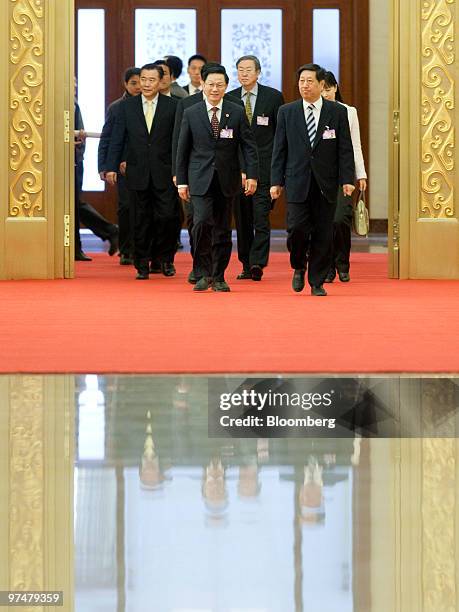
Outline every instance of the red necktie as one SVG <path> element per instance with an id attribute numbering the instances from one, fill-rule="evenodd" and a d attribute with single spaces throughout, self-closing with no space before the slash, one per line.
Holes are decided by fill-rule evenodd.
<path id="1" fill-rule="evenodd" d="M 219 138 L 219 123 L 217 115 L 218 107 L 214 107 L 211 109 L 213 113 L 211 120 L 211 126 L 214 138 L 217 139 Z"/>

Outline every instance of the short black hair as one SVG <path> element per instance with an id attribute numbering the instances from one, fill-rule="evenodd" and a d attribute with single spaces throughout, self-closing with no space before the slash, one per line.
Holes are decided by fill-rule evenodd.
<path id="1" fill-rule="evenodd" d="M 152 63 L 156 66 L 160 66 L 158 67 L 166 66 L 168 69 L 169 67 L 169 72 L 171 72 L 168 63 L 163 59 L 158 59 L 160 60 L 156 60 Z M 164 70 L 163 71 L 164 73 Z"/>
<path id="2" fill-rule="evenodd" d="M 303 71 L 308 71 L 315 72 L 316 77 L 319 82 L 325 79 L 325 71 L 320 65 L 313 63 L 309 63 L 301 66 L 297 69 L 297 79 L 299 79 Z"/>
<path id="3" fill-rule="evenodd" d="M 227 74 L 226 70 L 224 66 L 216 62 L 209 62 L 204 65 L 201 71 L 201 77 L 204 82 L 210 74 L 222 74 L 225 78 L 226 85 L 229 83 L 229 78 Z"/>
<path id="4" fill-rule="evenodd" d="M 193 55 L 188 59 L 188 66 L 190 65 L 192 61 L 197 60 L 207 63 L 207 60 L 203 55 L 197 54 Z"/>
<path id="5" fill-rule="evenodd" d="M 163 58 L 167 61 L 166 62 L 170 69 L 171 75 L 176 79 L 178 79 L 182 73 L 183 69 L 183 63 L 181 59 L 177 56 L 171 55 L 167 55 Z"/>
<path id="6" fill-rule="evenodd" d="M 161 80 L 164 76 L 164 71 L 161 67 L 160 65 L 153 63 L 146 63 L 140 70 L 141 72 L 145 70 L 155 70 L 157 71 L 160 78 Z"/>
<path id="7" fill-rule="evenodd" d="M 124 83 L 128 83 L 133 76 L 140 76 L 140 72 L 141 72 L 140 68 L 135 67 L 131 67 L 127 69 L 126 70 L 124 74 Z"/>
<path id="8" fill-rule="evenodd" d="M 330 87 L 334 87 L 336 86 L 337 88 L 335 96 L 335 100 L 339 102 L 343 102 L 343 98 L 340 90 L 339 85 L 332 71 L 325 71 L 324 79 L 325 83 L 326 86 Z"/>
<path id="9" fill-rule="evenodd" d="M 236 68 L 239 66 L 240 62 L 250 60 L 254 62 L 256 71 L 260 72 L 261 70 L 261 65 L 260 61 L 257 56 L 253 55 L 244 55 L 237 60 L 236 64 Z"/>

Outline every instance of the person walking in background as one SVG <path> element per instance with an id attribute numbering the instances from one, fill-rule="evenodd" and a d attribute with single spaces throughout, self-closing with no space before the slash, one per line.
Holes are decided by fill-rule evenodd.
<path id="1" fill-rule="evenodd" d="M 198 93 L 202 91 L 201 74 L 202 67 L 208 62 L 205 57 L 199 54 L 196 54 L 189 57 L 187 71 L 190 78 L 190 83 L 184 86 L 183 89 L 190 95 Z"/>
<path id="2" fill-rule="evenodd" d="M 278 110 L 285 103 L 281 91 L 258 83 L 262 68 L 259 59 L 254 55 L 247 55 L 238 59 L 236 66 L 240 87 L 228 93 L 243 102 L 248 121 L 256 140 L 259 162 L 259 179 L 257 189 L 253 196 L 245 196 L 242 192 L 235 202 L 234 211 L 237 233 L 238 258 L 244 268 L 237 278 L 260 281 L 268 261 L 270 245 L 270 212 L 273 204 L 270 195 L 270 174 L 272 153 Z"/>
<path id="3" fill-rule="evenodd" d="M 75 140 L 75 212 L 74 225 L 75 261 L 92 261 L 83 251 L 80 234 L 80 221 L 97 236 L 102 240 L 109 242 L 109 248 L 108 252 L 110 256 L 115 255 L 118 251 L 119 246 L 117 225 L 111 223 L 89 204 L 81 200 L 83 183 L 85 143 L 86 135 L 84 129 L 84 124 L 81 111 L 76 97 L 77 89 L 77 81 L 75 78 L 75 111 L 74 115 L 75 121 L 74 127 L 76 132 L 79 132 L 79 136 Z"/>
<path id="4" fill-rule="evenodd" d="M 130 97 L 139 95 L 141 92 L 140 79 L 140 69 L 135 67 L 130 67 L 125 72 L 123 82 L 124 82 L 125 92 L 121 97 L 110 104 L 107 110 L 105 123 L 103 127 L 98 149 L 98 169 L 101 180 L 105 180 L 107 168 L 107 157 L 110 141 L 119 107 L 122 101 Z M 132 208 L 130 204 L 130 196 L 126 186 L 126 182 L 124 177 L 125 169 L 125 162 L 121 161 L 117 179 L 118 203 L 117 209 L 118 213 L 119 239 L 120 261 L 120 265 L 129 265 L 133 264 L 132 226 Z"/>
<path id="5" fill-rule="evenodd" d="M 246 195 L 251 195 L 256 191 L 258 174 L 258 156 L 255 142 L 243 108 L 223 97 L 229 81 L 225 68 L 220 65 L 208 64 L 202 72 L 204 99 L 184 111 L 179 136 L 176 166 L 176 180 L 180 198 L 188 201 L 192 198 L 193 210 L 194 268 L 197 279 L 194 291 L 205 291 L 211 286 L 214 291 L 221 292 L 231 291 L 223 276 L 230 260 L 232 246 L 231 235 L 231 223 L 233 203 L 239 192 L 241 184 L 240 150 L 244 159 L 246 176 Z"/>
<path id="6" fill-rule="evenodd" d="M 335 279 L 337 271 L 340 282 L 349 282 L 351 239 L 352 214 L 353 210 L 351 198 L 339 191 L 333 229 L 333 249 L 331 267 L 324 282 L 331 283 Z M 322 94 L 324 98 L 330 101 L 335 101 L 343 105 L 347 110 L 354 155 L 356 179 L 361 192 L 365 192 L 367 187 L 367 176 L 362 152 L 358 114 L 356 108 L 344 104 L 337 80 L 332 72 L 326 71 L 324 78 L 325 84 Z"/>
<path id="7" fill-rule="evenodd" d="M 307 254 L 309 250 L 308 280 L 312 296 L 327 296 L 323 284 L 329 271 L 333 236 L 333 223 L 339 184 L 345 195 L 351 195 L 355 188 L 353 184 L 355 172 L 353 150 L 346 110 L 344 106 L 325 100 L 322 96 L 325 72 L 318 64 L 305 64 L 297 70 L 299 92 L 302 99 L 282 106 L 279 111 L 273 151 L 271 177 L 272 186 L 270 191 L 272 199 L 278 199 L 285 184 L 287 199 L 287 216 L 288 246 L 291 266 L 294 270 L 292 285 L 294 291 L 299 292 L 304 289 Z"/>
<path id="8" fill-rule="evenodd" d="M 149 262 L 152 238 L 156 235 L 158 254 L 164 266 L 172 266 L 176 248 L 176 234 L 175 230 L 176 218 L 177 195 L 172 179 L 172 136 L 177 102 L 174 98 L 165 96 L 159 94 L 160 81 L 165 73 L 159 65 L 147 64 L 142 67 L 140 76 L 142 91 L 141 95 L 123 101 L 118 112 L 109 148 L 106 179 L 111 184 L 115 184 L 117 177 L 117 171 L 123 151 L 126 147 L 126 186 L 135 193 L 134 202 L 135 215 L 134 236 L 134 263 L 137 268 L 137 280 L 149 280 Z"/>
<path id="9" fill-rule="evenodd" d="M 183 98 L 189 95 L 187 91 L 176 82 L 181 75 L 183 70 L 183 63 L 181 59 L 177 56 L 171 55 L 167 55 L 163 58 L 167 61 L 166 62 L 170 69 L 171 81 L 171 94 L 178 98 Z"/>

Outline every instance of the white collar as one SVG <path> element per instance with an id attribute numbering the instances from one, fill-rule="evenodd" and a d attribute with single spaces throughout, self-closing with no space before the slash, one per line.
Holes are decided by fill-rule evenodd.
<path id="1" fill-rule="evenodd" d="M 205 97 L 204 96 L 204 100 L 206 104 L 207 110 L 207 112 L 210 112 L 214 107 L 214 105 L 210 104 L 207 98 Z M 219 103 L 220 104 L 216 105 L 216 109 L 217 107 L 221 112 L 223 103 L 223 98 L 222 98 Z"/>
<path id="2" fill-rule="evenodd" d="M 145 94 L 141 94 L 142 100 L 143 105 L 147 104 L 145 103 L 153 102 L 153 104 L 156 104 L 158 100 L 159 94 L 158 92 L 155 97 L 151 100 L 147 100 L 144 95 Z"/>
<path id="3" fill-rule="evenodd" d="M 303 99 L 303 104 L 304 110 L 307 110 L 310 105 L 314 106 L 316 110 L 321 111 L 323 104 L 323 97 L 321 96 L 320 95 L 319 99 L 313 102 L 309 102 Z"/>
<path id="4" fill-rule="evenodd" d="M 252 89 L 248 91 L 246 91 L 242 86 L 241 91 L 241 97 L 246 97 L 246 94 L 249 93 L 256 97 L 258 94 L 258 82 L 256 82 Z"/>

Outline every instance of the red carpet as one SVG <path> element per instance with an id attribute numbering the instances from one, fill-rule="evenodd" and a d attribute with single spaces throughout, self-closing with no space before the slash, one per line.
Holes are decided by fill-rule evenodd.
<path id="1" fill-rule="evenodd" d="M 77 264 L 77 279 L 62 281 L 9 281 L 0 283 L 0 372 L 194 373 L 279 372 L 317 373 L 416 372 L 459 372 L 459 281 L 399 281 L 386 279 L 387 256 L 376 254 L 357 254 L 352 257 L 351 284 L 336 282 L 327 286 L 329 298 L 310 297 L 309 290 L 297 295 L 290 289 L 291 274 L 286 253 L 275 253 L 261 283 L 234 280 L 240 266 L 234 258 L 227 275 L 232 290 L 231 294 L 195 294 L 186 280 L 190 267 L 190 254 L 179 254 L 176 261 L 178 273 L 173 279 L 154 274 L 148 282 L 135 281 L 133 267 L 119 267 L 119 259 L 105 254 L 94 255 L 94 262 Z"/>

